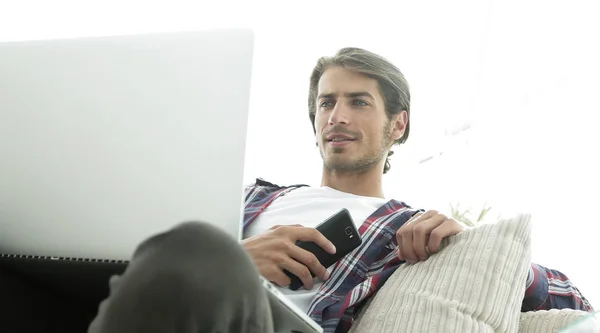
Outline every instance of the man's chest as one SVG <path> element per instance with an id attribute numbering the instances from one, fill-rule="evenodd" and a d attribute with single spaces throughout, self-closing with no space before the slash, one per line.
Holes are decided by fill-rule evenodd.
<path id="1" fill-rule="evenodd" d="M 279 196 L 268 205 L 244 231 L 244 238 L 250 237 L 264 232 L 275 225 L 288 225 L 299 224 L 305 227 L 314 227 L 343 208 L 348 209 L 352 216 L 357 228 L 380 207 L 385 204 L 388 200 L 377 198 L 370 198 L 348 195 L 330 189 L 316 188 L 301 188 L 289 192 L 284 195 Z"/>

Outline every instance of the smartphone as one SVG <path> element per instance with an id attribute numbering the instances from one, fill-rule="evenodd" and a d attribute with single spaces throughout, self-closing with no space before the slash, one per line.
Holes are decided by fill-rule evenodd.
<path id="1" fill-rule="evenodd" d="M 324 235 L 327 239 L 333 243 L 336 248 L 336 253 L 332 255 L 313 242 L 297 241 L 296 245 L 309 252 L 313 253 L 319 261 L 325 268 L 329 268 L 339 260 L 362 244 L 362 240 L 351 216 L 347 209 L 342 209 L 327 219 L 315 228 Z M 291 278 L 291 283 L 288 289 L 296 290 L 304 285 L 299 278 L 291 272 L 283 270 Z M 311 272 L 312 276 L 316 276 Z"/>

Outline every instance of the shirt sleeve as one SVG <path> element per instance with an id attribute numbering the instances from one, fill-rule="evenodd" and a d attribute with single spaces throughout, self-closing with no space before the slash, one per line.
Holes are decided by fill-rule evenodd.
<path id="1" fill-rule="evenodd" d="M 549 269 L 540 265 L 531 263 L 526 284 L 526 290 L 524 299 L 522 305 L 522 311 L 550 310 L 551 309 L 565 309 L 565 308 L 585 311 L 590 312 L 594 311 L 590 303 L 583 296 L 580 292 L 564 274 L 556 270 Z"/>

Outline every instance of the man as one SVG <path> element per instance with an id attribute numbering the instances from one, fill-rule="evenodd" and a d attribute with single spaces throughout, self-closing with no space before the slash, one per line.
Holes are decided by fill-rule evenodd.
<path id="1" fill-rule="evenodd" d="M 101 305 L 97 316 L 90 326 L 89 333 L 176 332 L 272 332 L 272 323 L 268 301 L 258 279 L 258 272 L 274 283 L 328 332 L 346 332 L 366 299 L 381 287 L 398 266 L 425 260 L 439 249 L 441 240 L 464 230 L 462 225 L 438 212 L 413 209 L 402 202 L 386 199 L 382 190 L 382 175 L 390 170 L 388 158 L 392 146 L 406 141 L 409 133 L 410 96 L 407 83 L 400 71 L 386 59 L 362 49 L 344 48 L 333 57 L 320 58 L 311 76 L 309 94 L 309 116 L 323 161 L 321 187 L 295 186 L 281 187 L 259 179 L 245 191 L 244 238 L 241 245 L 219 230 L 203 223 L 187 223 L 149 239 L 139 246 L 125 273 L 120 277 L 111 279 L 111 294 Z M 313 227 L 341 208 L 349 209 L 362 237 L 366 250 L 362 255 L 350 254 L 352 260 L 345 260 L 328 269 L 323 268 L 313 255 L 294 245 L 297 240 L 312 241 L 333 254 L 336 248 Z M 588 303 L 563 274 L 533 264 L 527 282 L 527 291 L 522 305 L 523 311 L 554 308 L 592 309 Z M 290 281 L 284 269 L 300 277 L 304 287 L 294 292 L 286 288 Z"/>
<path id="2" fill-rule="evenodd" d="M 323 161 L 322 186 L 318 188 L 298 187 L 280 187 L 261 181 L 249 188 L 246 199 L 245 235 L 250 237 L 241 242 L 263 275 L 282 287 L 290 283 L 289 279 L 281 270 L 286 269 L 301 277 L 307 290 L 300 291 L 281 290 L 329 331 L 349 329 L 356 310 L 362 302 L 383 284 L 403 260 L 412 263 L 426 259 L 438 250 L 441 240 L 462 230 L 462 225 L 434 211 L 418 213 L 403 203 L 385 200 L 382 189 L 382 175 L 390 170 L 389 157 L 391 145 L 405 142 L 409 133 L 410 96 L 407 83 L 400 71 L 384 58 L 361 49 L 347 48 L 340 50 L 333 58 L 320 58 L 311 76 L 308 105 L 310 118 Z M 336 266 L 334 271 L 327 271 L 315 262 L 314 257 L 292 245 L 301 237 L 302 227 L 277 226 L 298 224 L 298 217 L 312 227 L 342 207 L 349 208 L 362 233 L 375 242 L 354 267 Z M 534 264 L 530 269 L 525 297 L 522 307 L 523 311 L 556 308 L 592 309 L 589 304 L 563 274 Z M 396 240 L 398 255 L 390 258 L 386 242 L 378 242 L 384 233 L 369 233 L 372 224 L 385 226 L 397 231 L 392 240 Z M 333 278 L 342 285 L 317 283 L 314 287 L 308 268 L 322 281 Z M 370 278 L 360 278 L 347 271 L 369 267 L 358 274 Z"/>

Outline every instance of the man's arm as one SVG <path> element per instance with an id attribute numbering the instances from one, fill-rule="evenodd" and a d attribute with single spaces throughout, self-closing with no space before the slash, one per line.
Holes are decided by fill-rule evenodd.
<path id="1" fill-rule="evenodd" d="M 566 308 L 591 312 L 593 309 L 590 303 L 584 298 L 580 292 L 564 274 L 556 270 L 549 269 L 537 264 L 532 264 L 529 271 L 527 280 L 525 296 L 523 301 L 522 308 L 523 312 L 528 311 L 558 309 L 562 309 Z"/>

